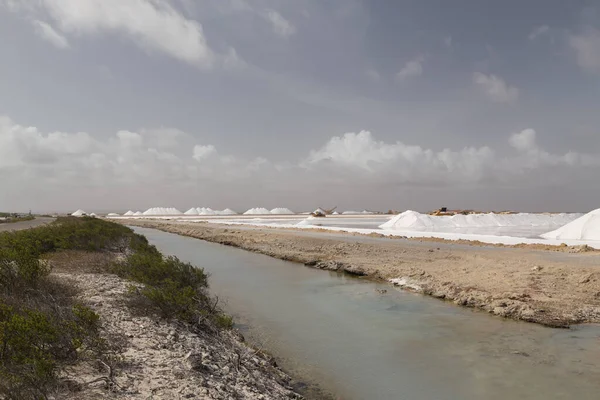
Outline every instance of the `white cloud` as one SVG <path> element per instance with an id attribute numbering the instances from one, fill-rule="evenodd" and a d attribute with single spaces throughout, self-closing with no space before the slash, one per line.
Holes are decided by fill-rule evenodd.
<path id="1" fill-rule="evenodd" d="M 492 101 L 503 103 L 513 103 L 517 101 L 519 97 L 519 89 L 506 83 L 503 79 L 493 74 L 487 75 L 480 72 L 475 72 L 473 76 L 473 81 L 488 97 Z"/>
<path id="2" fill-rule="evenodd" d="M 288 182 L 295 182 L 288 190 L 306 186 L 330 187 L 332 183 L 349 194 L 355 186 L 378 184 L 382 187 L 399 184 L 440 187 L 446 185 L 492 185 L 496 182 L 531 184 L 540 184 L 539 180 L 549 177 L 567 182 L 570 176 L 584 168 L 593 172 L 600 167 L 600 155 L 570 151 L 564 154 L 552 154 L 539 147 L 535 130 L 526 129 L 507 138 L 514 150 L 504 156 L 488 146 L 438 150 L 397 142 L 391 143 L 377 140 L 369 131 L 334 136 L 297 163 L 275 164 L 262 157 L 249 160 L 218 152 L 214 145 L 194 145 L 195 138 L 179 130 L 167 128 L 118 131 L 112 135 L 96 138 L 84 132 L 69 133 L 57 132 L 45 133 L 34 127 L 18 125 L 7 117 L 0 117 L 0 177 L 10 177 L 20 192 L 29 193 L 48 187 L 56 194 L 70 190 L 71 198 L 77 198 L 97 189 L 106 192 L 108 197 L 125 187 L 137 188 L 156 187 L 187 193 L 190 187 L 212 185 L 229 190 L 238 190 L 250 181 L 254 187 L 270 187 L 277 191 Z"/>
<path id="3" fill-rule="evenodd" d="M 51 26 L 45 22 L 38 20 L 33 20 L 32 22 L 35 28 L 35 32 L 43 39 L 54 45 L 56 47 L 60 49 L 66 49 L 70 47 L 68 40 L 64 36 L 59 33 Z"/>
<path id="4" fill-rule="evenodd" d="M 288 37 L 296 33 L 296 29 L 294 25 L 293 25 L 278 12 L 272 9 L 266 10 L 264 15 L 267 20 L 272 24 L 273 29 L 275 33 L 283 37 Z"/>
<path id="5" fill-rule="evenodd" d="M 186 18 L 166 0 L 24 0 L 17 6 L 6 3 L 12 11 L 24 13 L 33 18 L 42 13 L 48 13 L 62 33 L 69 35 L 97 35 L 114 33 L 123 35 L 148 52 L 158 52 L 199 67 L 208 68 L 212 66 L 216 57 L 207 42 L 201 25 L 197 21 Z"/>
<path id="6" fill-rule="evenodd" d="M 551 28 L 547 25 L 542 25 L 534 28 L 531 32 L 528 37 L 529 40 L 532 41 L 541 36 L 544 35 L 548 34 Z"/>
<path id="7" fill-rule="evenodd" d="M 423 61 L 425 60 L 420 56 L 416 58 L 407 62 L 397 73 L 395 77 L 397 82 L 401 82 L 411 78 L 416 77 L 422 75 L 423 71 Z"/>
<path id="8" fill-rule="evenodd" d="M 577 64 L 582 68 L 591 71 L 600 71 L 600 31 L 592 27 L 588 27 L 577 35 L 569 35 L 569 45 L 575 52 Z"/>
<path id="9" fill-rule="evenodd" d="M 370 131 L 362 131 L 358 133 L 347 133 L 342 136 L 333 137 L 320 149 L 311 151 L 308 157 L 302 164 L 308 168 L 317 166 L 320 168 L 326 166 L 339 167 L 343 170 L 351 169 L 368 173 L 372 175 L 403 182 L 435 182 L 446 179 L 455 180 L 479 180 L 487 167 L 493 164 L 494 153 L 489 147 L 474 148 L 468 147 L 458 151 L 447 149 L 438 152 L 413 145 L 407 145 L 401 142 L 391 143 L 376 141 Z"/>
<path id="10" fill-rule="evenodd" d="M 514 133 L 509 139 L 509 144 L 517 150 L 522 152 L 536 149 L 536 131 L 532 129 L 526 129 L 518 133 Z"/>
<path id="11" fill-rule="evenodd" d="M 212 155 L 216 154 L 216 148 L 212 145 L 195 145 L 193 151 L 193 158 L 197 161 L 201 161 L 211 156 Z"/>

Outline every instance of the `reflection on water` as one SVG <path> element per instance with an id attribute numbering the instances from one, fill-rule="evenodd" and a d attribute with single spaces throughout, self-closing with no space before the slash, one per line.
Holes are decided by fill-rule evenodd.
<path id="1" fill-rule="evenodd" d="M 400 291 L 386 285 L 309 268 L 241 250 L 143 228 L 135 228 L 166 254 L 172 254 L 205 268 L 211 275 L 211 290 L 226 301 L 225 308 L 234 315 L 239 326 L 250 340 L 283 360 L 283 366 L 300 377 L 307 377 L 345 399 L 408 399 L 412 400 L 455 399 L 600 399 L 600 327 L 588 326 L 570 330 L 554 330 L 530 324 L 503 320 L 418 295 Z M 386 293 L 380 294 L 375 289 L 387 289 Z"/>

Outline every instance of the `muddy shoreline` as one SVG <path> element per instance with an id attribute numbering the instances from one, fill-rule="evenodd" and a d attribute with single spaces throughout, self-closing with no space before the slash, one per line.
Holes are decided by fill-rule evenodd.
<path id="1" fill-rule="evenodd" d="M 479 309 L 501 317 L 527 321 L 553 327 L 565 328 L 572 324 L 589 323 L 600 323 L 600 254 L 596 252 L 571 253 L 536 247 L 518 246 L 507 248 L 426 241 L 376 238 L 363 235 L 329 234 L 322 232 L 299 232 L 294 230 L 218 225 L 169 221 L 127 220 L 120 223 L 156 229 L 230 246 L 321 269 L 343 272 L 372 279 L 391 281 L 398 286 L 463 306 Z"/>

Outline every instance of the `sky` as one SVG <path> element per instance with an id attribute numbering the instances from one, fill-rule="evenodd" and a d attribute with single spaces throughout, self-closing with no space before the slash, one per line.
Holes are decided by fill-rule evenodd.
<path id="1" fill-rule="evenodd" d="M 0 210 L 119 212 L 159 206 L 186 209 L 191 207 L 232 208 L 242 212 L 250 207 L 287 207 L 300 212 L 320 207 L 361 210 L 428 210 L 441 207 L 531 211 L 588 211 L 600 207 L 600 2 L 579 0 L 478 0 L 287 0 L 0 0 Z"/>

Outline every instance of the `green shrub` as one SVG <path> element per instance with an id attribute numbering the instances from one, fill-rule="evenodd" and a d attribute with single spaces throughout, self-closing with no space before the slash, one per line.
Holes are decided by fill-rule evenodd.
<path id="1" fill-rule="evenodd" d="M 233 325 L 232 318 L 222 313 L 217 307 L 217 302 L 211 299 L 208 293 L 208 276 L 203 270 L 172 256 L 164 258 L 154 247 L 150 246 L 144 251 L 139 251 L 130 255 L 124 262 L 115 266 L 114 272 L 120 276 L 144 284 L 141 290 L 136 289 L 131 292 L 142 294 L 164 317 L 172 317 L 191 324 L 208 324 L 212 323 L 219 328 L 230 329 Z"/>

